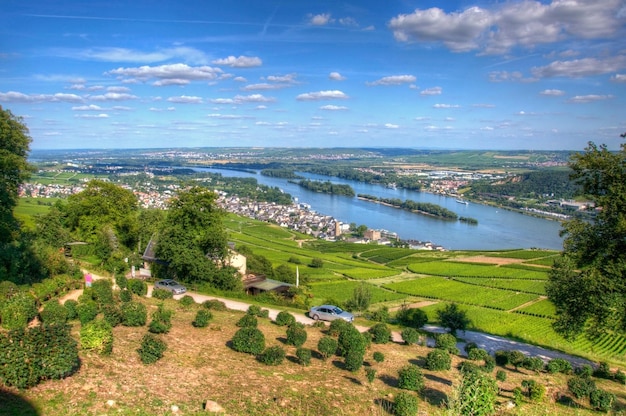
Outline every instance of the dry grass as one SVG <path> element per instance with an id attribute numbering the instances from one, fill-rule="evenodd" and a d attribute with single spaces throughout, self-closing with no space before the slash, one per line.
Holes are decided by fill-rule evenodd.
<path id="1" fill-rule="evenodd" d="M 199 305 L 188 310 L 180 309 L 176 301 L 168 300 L 166 306 L 175 310 L 172 332 L 163 336 L 169 347 L 163 359 L 152 365 L 142 365 L 136 351 L 147 328 L 114 328 L 114 354 L 106 358 L 81 350 L 81 369 L 65 380 L 49 381 L 27 391 L 17 393 L 35 405 L 41 415 L 74 415 L 78 414 L 123 415 L 205 414 L 202 406 L 208 399 L 217 402 L 231 415 L 388 415 L 393 398 L 397 391 L 397 370 L 408 363 L 421 365 L 429 349 L 425 347 L 394 344 L 372 345 L 366 355 L 366 365 L 377 369 L 376 379 L 371 385 L 367 382 L 364 370 L 352 373 L 344 369 L 342 359 L 336 356 L 324 362 L 314 354 L 311 365 L 305 368 L 295 361 L 295 347 L 284 345 L 286 328 L 277 326 L 266 319 L 259 319 L 259 327 L 265 335 L 267 345 L 281 345 L 287 350 L 287 359 L 279 366 L 266 366 L 249 355 L 233 351 L 228 345 L 237 329 L 235 323 L 243 313 L 234 311 L 214 312 L 214 318 L 209 328 L 195 328 L 190 324 Z M 521 409 L 511 410 L 505 414 L 593 414 L 585 409 L 571 409 L 554 403 L 554 397 L 567 392 L 565 377 L 507 370 L 507 381 L 499 384 L 503 391 L 499 401 L 504 404 L 512 398 L 512 390 L 526 378 L 532 378 L 546 385 L 548 392 L 542 404 L 526 404 Z M 420 415 L 446 414 L 445 403 L 448 394 L 460 378 L 458 370 L 440 372 L 423 371 L 426 377 L 426 389 L 420 399 Z M 304 346 L 314 350 L 325 329 L 308 328 L 308 340 Z M 621 403 L 625 401 L 623 386 L 603 381 L 608 387 L 619 392 Z M 385 361 L 377 364 L 372 358 L 374 350 L 385 354 Z M 157 300 L 145 299 L 151 310 L 156 310 Z M 77 339 L 79 327 L 77 323 L 73 331 Z M 454 356 L 453 366 L 462 359 Z"/>

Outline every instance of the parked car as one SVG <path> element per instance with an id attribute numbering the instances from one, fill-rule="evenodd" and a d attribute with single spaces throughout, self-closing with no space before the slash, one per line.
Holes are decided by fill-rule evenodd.
<path id="1" fill-rule="evenodd" d="M 314 306 L 310 308 L 309 313 L 309 317 L 315 320 L 320 320 L 331 321 L 337 319 L 342 319 L 348 322 L 353 322 L 354 317 L 350 312 L 345 311 L 338 307 L 333 305 L 322 305 L 320 306 Z"/>
<path id="2" fill-rule="evenodd" d="M 166 279 L 158 281 L 154 284 L 154 289 L 163 289 L 171 291 L 174 295 L 185 293 L 186 291 L 186 287 L 171 279 Z"/>

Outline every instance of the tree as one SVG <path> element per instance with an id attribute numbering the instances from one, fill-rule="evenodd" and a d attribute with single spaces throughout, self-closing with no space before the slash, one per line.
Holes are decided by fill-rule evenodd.
<path id="1" fill-rule="evenodd" d="M 464 331 L 471 322 L 469 318 L 467 318 L 466 311 L 460 310 L 456 303 L 451 303 L 453 304 L 448 304 L 442 309 L 437 310 L 437 315 L 440 323 L 443 327 L 448 328 L 451 334 L 456 336 L 456 332 L 460 330 Z"/>
<path id="2" fill-rule="evenodd" d="M 158 234 L 155 256 L 166 264 L 155 264 L 155 274 L 160 277 L 172 277 L 188 282 L 205 282 L 222 289 L 231 289 L 237 287 L 238 278 L 234 269 L 227 267 L 227 259 L 228 253 L 227 236 L 223 223 L 224 211 L 217 206 L 215 192 L 199 187 L 192 187 L 179 193 L 177 197 L 171 202 L 169 210 Z"/>
<path id="3" fill-rule="evenodd" d="M 561 233 L 565 238 L 561 257 L 553 266 L 546 289 L 549 299 L 555 304 L 557 316 L 554 326 L 555 330 L 566 337 L 572 337 L 583 332 L 591 336 L 608 331 L 626 333 L 626 147 L 623 143 L 618 152 L 610 152 L 605 145 L 598 146 L 591 142 L 584 152 L 573 155 L 569 163 L 573 171 L 571 178 L 582 187 L 582 191 L 597 206 L 596 215 L 592 221 L 573 219 L 565 223 Z"/>
<path id="4" fill-rule="evenodd" d="M 18 201 L 19 186 L 28 178 L 30 170 L 27 160 L 31 139 L 28 133 L 28 129 L 21 118 L 14 116 L 10 110 L 5 110 L 0 105 L 0 172 L 3 172 L 0 176 L 0 244 L 5 244 L 15 240 L 19 229 L 17 220 L 13 217 L 13 211 Z"/>
<path id="5" fill-rule="evenodd" d="M 361 312 L 366 310 L 370 305 L 371 300 L 372 296 L 369 284 L 368 284 L 362 282 L 354 288 L 352 296 L 346 303 L 347 309 Z"/>

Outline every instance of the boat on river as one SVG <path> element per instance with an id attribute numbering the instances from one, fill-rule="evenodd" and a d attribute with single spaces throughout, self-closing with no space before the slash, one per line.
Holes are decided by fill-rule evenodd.
<path id="1" fill-rule="evenodd" d="M 468 205 L 468 201 L 460 199 L 456 199 L 456 202 L 461 204 Z"/>

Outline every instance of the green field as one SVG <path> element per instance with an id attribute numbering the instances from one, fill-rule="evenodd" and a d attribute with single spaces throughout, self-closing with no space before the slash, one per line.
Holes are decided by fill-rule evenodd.
<path id="1" fill-rule="evenodd" d="M 414 263 L 409 265 L 408 269 L 412 272 L 420 274 L 453 277 L 477 277 L 521 279 L 544 280 L 548 278 L 547 272 L 536 270 L 529 270 L 517 268 L 504 267 L 488 264 L 465 263 L 457 261 L 435 261 L 431 262 Z"/>

